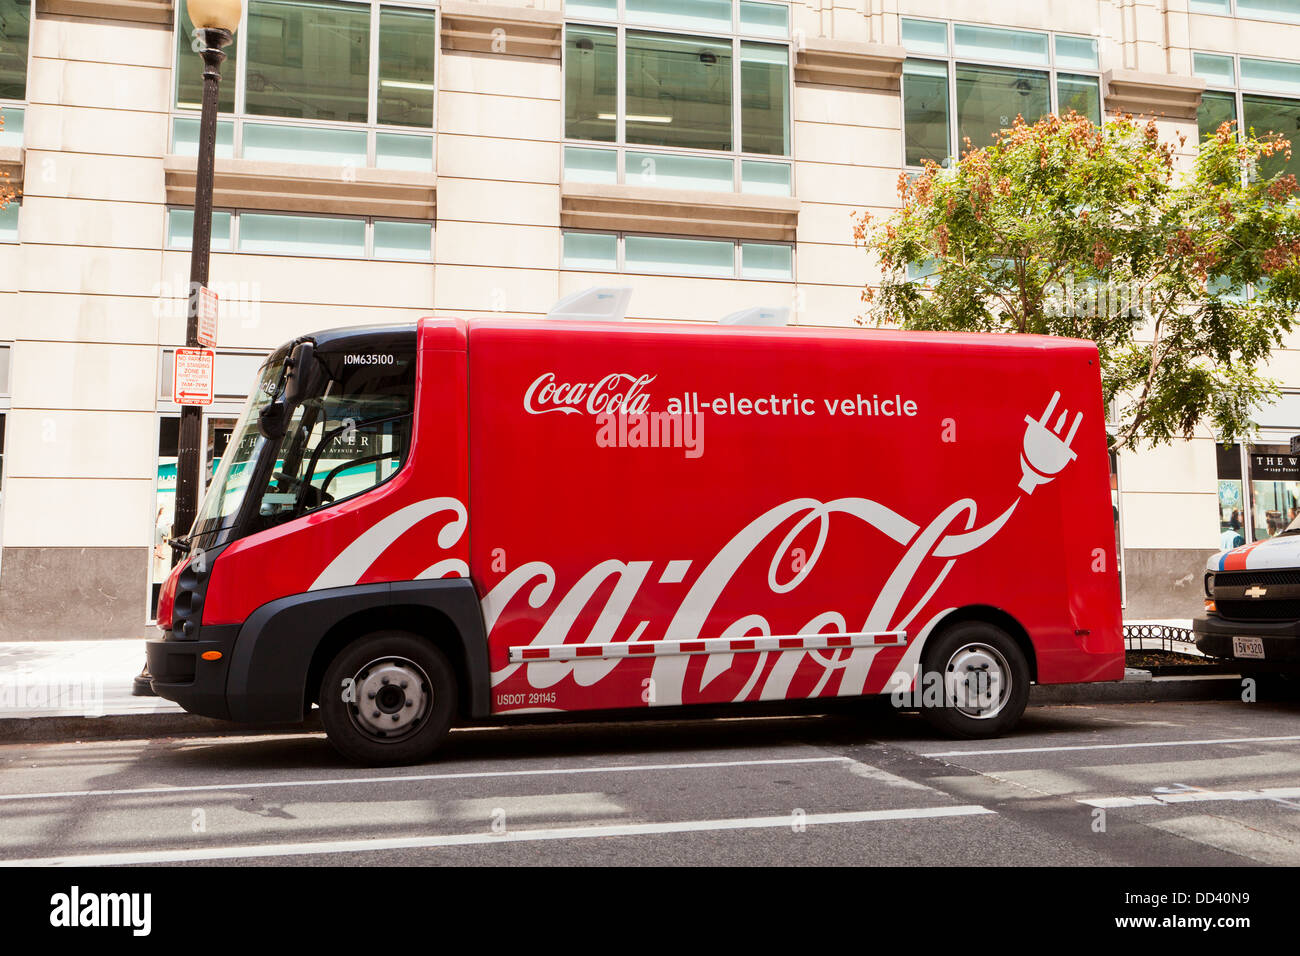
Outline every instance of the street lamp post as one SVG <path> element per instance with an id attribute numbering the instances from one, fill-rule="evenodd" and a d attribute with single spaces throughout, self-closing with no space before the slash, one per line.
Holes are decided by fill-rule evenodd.
<path id="1" fill-rule="evenodd" d="M 226 55 L 222 49 L 231 43 L 242 13 L 242 0 L 187 0 L 187 11 L 195 27 L 193 48 L 203 60 L 203 88 L 196 176 L 186 339 L 186 347 L 199 347 L 199 291 L 208 283 L 220 69 Z M 200 405 L 183 405 L 180 419 L 173 538 L 181 538 L 188 534 L 196 516 L 200 486 L 199 480 L 202 414 Z M 173 561 L 179 560 L 181 551 L 174 551 Z"/>

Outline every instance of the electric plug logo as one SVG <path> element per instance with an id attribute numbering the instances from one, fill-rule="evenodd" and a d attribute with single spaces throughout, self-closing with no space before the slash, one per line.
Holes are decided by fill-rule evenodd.
<path id="1" fill-rule="evenodd" d="M 1021 459 L 1022 475 L 1019 487 L 1024 493 L 1031 494 L 1036 486 L 1050 482 L 1077 454 L 1069 447 L 1083 418 L 1083 412 L 1077 413 L 1068 433 L 1062 440 L 1061 435 L 1069 412 L 1063 408 L 1054 428 L 1049 429 L 1048 423 L 1062 394 L 1056 391 L 1040 419 L 1025 417 L 1027 425 L 1023 440 Z"/>

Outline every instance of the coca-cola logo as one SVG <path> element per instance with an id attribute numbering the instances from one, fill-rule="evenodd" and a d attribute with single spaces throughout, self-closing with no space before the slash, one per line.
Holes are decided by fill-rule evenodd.
<path id="1" fill-rule="evenodd" d="M 538 376 L 529 386 L 524 395 L 524 408 L 530 414 L 544 414 L 548 412 L 602 414 L 644 414 L 649 405 L 650 395 L 643 389 L 656 378 L 650 374 L 635 375 L 628 373 L 612 373 L 594 382 L 559 382 L 552 371 Z"/>

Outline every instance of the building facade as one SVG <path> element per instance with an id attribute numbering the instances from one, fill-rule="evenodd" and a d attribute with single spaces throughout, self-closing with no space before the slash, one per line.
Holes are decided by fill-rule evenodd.
<path id="1" fill-rule="evenodd" d="M 876 268 L 853 242 L 853 215 L 890 213 L 900 173 L 988 139 L 1001 126 L 1052 111 L 1155 116 L 1166 141 L 1185 133 L 1184 161 L 1194 154 L 1199 132 L 1235 116 L 1258 128 L 1300 132 L 1300 0 L 812 0 L 501 0 L 250 0 L 222 75 L 211 284 L 221 297 L 215 404 L 205 411 L 206 473 L 220 456 L 260 357 L 295 334 L 340 325 L 409 321 L 423 314 L 542 316 L 559 297 L 596 284 L 633 287 L 629 317 L 710 322 L 746 306 L 787 306 L 796 325 L 852 325 Z M 183 6 L 168 0 L 0 0 L 0 163 L 22 195 L 0 214 L 0 640 L 141 636 L 168 554 L 179 410 L 170 400 L 171 349 L 183 343 L 201 69 Z M 1162 450 L 1121 456 L 1114 485 L 1127 618 L 1190 617 L 1200 609 L 1200 566 L 1226 536 L 1252 540 L 1278 532 L 1300 503 L 1300 462 L 1285 445 L 1300 428 L 1300 351 L 1280 350 L 1271 369 L 1293 393 L 1263 413 L 1255 446 L 1222 447 L 1209 432 Z"/>

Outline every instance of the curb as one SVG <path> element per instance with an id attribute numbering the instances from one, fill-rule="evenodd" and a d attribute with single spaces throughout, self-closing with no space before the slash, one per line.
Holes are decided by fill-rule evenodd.
<path id="1" fill-rule="evenodd" d="M 1081 704 L 1115 702 L 1144 702 L 1239 699 L 1242 691 L 1242 676 L 1238 674 L 1186 675 L 1152 677 L 1147 671 L 1129 671 L 1123 681 L 1085 684 L 1037 685 L 1031 688 L 1029 706 L 1046 706 L 1064 704 Z"/>
<path id="2" fill-rule="evenodd" d="M 67 742 L 86 740 L 183 737 L 188 736 L 235 736 L 322 733 L 318 712 L 312 711 L 307 720 L 298 724 L 241 724 L 179 712 L 121 714 L 100 716 L 0 717 L 0 744 Z M 1049 685 L 1035 685 L 1030 691 L 1029 706 L 1044 706 L 1117 702 L 1143 702 L 1240 699 L 1241 677 L 1235 674 L 1153 677 L 1148 672 L 1130 670 L 1123 681 L 1100 683 Z"/>
<path id="3" fill-rule="evenodd" d="M 118 714 L 99 716 L 0 717 L 0 744 L 26 743 L 75 742 L 86 740 L 177 737 L 184 736 L 238 736 L 249 735 L 315 733 L 322 731 L 317 713 L 313 711 L 305 722 L 293 724 L 242 724 L 180 712 Z"/>

